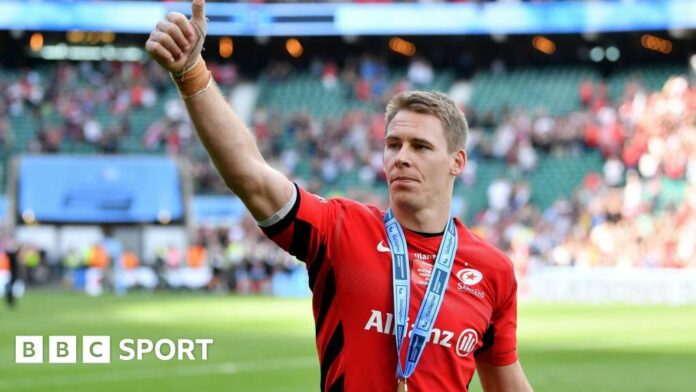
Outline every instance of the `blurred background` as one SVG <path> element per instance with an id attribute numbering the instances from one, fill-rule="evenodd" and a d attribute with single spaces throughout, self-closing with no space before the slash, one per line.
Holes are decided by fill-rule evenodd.
<path id="1" fill-rule="evenodd" d="M 692 391 L 696 358 L 696 144 L 696 2 L 684 0 L 564 1 L 500 1 L 442 2 L 208 2 L 209 32 L 203 54 L 224 95 L 249 127 L 267 161 L 307 189 L 325 197 L 346 196 L 385 208 L 388 195 L 382 165 L 385 105 L 395 93 L 413 88 L 446 92 L 465 111 L 470 127 L 467 171 L 456 181 L 453 213 L 486 240 L 505 251 L 513 261 L 520 284 L 519 352 L 531 382 L 538 391 Z M 190 2 L 53 1 L 0 1 L 0 286 L 7 305 L 0 307 L 0 390 L 67 391 L 108 390 L 317 391 L 319 374 L 305 266 L 267 241 L 237 198 L 225 187 L 200 144 L 172 81 L 143 51 L 152 27 L 171 10 L 190 15 Z M 123 338 L 215 338 L 207 361 L 117 361 L 107 365 L 14 365 L 14 337 L 18 335 L 110 335 L 113 343 Z"/>

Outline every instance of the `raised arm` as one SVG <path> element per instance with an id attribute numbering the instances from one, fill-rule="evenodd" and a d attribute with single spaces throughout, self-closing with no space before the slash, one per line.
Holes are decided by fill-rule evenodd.
<path id="1" fill-rule="evenodd" d="M 192 0 L 192 16 L 189 21 L 182 13 L 170 12 L 165 19 L 159 21 L 146 43 L 145 47 L 150 56 L 172 75 L 181 93 L 194 126 L 202 142 L 225 183 L 234 193 L 238 195 L 255 218 L 260 221 L 265 220 L 278 211 L 290 200 L 293 192 L 293 184 L 282 174 L 268 165 L 260 153 L 250 132 L 226 101 L 210 75 L 201 56 L 201 51 L 207 29 L 207 23 L 204 12 L 205 0 Z"/>

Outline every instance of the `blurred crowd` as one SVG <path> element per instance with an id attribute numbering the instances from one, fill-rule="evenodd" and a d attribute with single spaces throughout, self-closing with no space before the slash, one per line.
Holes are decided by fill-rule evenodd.
<path id="1" fill-rule="evenodd" d="M 302 264 L 273 244 L 264 236 L 250 217 L 246 217 L 235 226 L 215 228 L 201 227 L 197 230 L 194 240 L 187 246 L 176 243 L 158 246 L 151 255 L 141 257 L 136 250 L 126 248 L 115 236 L 108 236 L 97 242 L 87 242 L 78 247 L 72 246 L 56 258 L 29 241 L 19 242 L 10 233 L 0 233 L 0 287 L 4 288 L 12 275 L 22 284 L 30 287 L 61 284 L 66 290 L 85 291 L 93 295 L 100 295 L 106 288 L 122 293 L 130 289 L 154 290 L 159 289 L 186 290 L 206 290 L 219 293 L 234 292 L 241 294 L 270 294 L 287 286 L 287 282 L 305 274 Z"/>
<path id="2" fill-rule="evenodd" d="M 605 82 L 583 81 L 578 87 L 578 110 L 565 116 L 551 116 L 542 108 L 532 111 L 515 109 L 481 113 L 463 106 L 471 126 L 468 150 L 470 165 L 460 180 L 465 186 L 478 183 L 477 162 L 493 161 L 505 164 L 506 173 L 488 185 L 486 208 L 476 212 L 470 225 L 479 235 L 509 253 L 521 273 L 546 265 L 696 268 L 696 87 L 684 76 L 670 78 L 660 91 L 648 91 L 637 78 L 628 82 L 619 99 L 610 99 Z M 63 63 L 45 72 L 26 70 L 17 78 L 0 82 L 0 149 L 11 150 L 16 138 L 9 120 L 30 117 L 40 125 L 28 148 L 30 152 L 56 153 L 69 144 L 88 144 L 105 153 L 122 152 L 133 132 L 131 118 L 155 112 L 136 142 L 145 151 L 187 156 L 191 162 L 197 193 L 228 193 L 197 140 L 185 111 L 166 74 L 151 63 Z M 340 66 L 330 61 L 313 61 L 308 70 L 327 91 L 343 90 L 347 100 L 362 102 L 361 109 L 350 110 L 337 117 L 318 118 L 301 111 L 288 116 L 264 105 L 255 108 L 249 125 L 265 158 L 311 191 L 329 196 L 344 176 L 353 177 L 356 185 L 340 194 L 385 208 L 385 194 L 373 191 L 383 186 L 382 149 L 384 127 L 383 108 L 390 97 L 403 90 L 426 87 L 433 82 L 435 71 L 425 59 L 414 58 L 400 79 L 379 57 L 363 56 Z M 202 288 L 217 291 L 269 293 L 273 277 L 298 271 L 298 263 L 267 240 L 249 217 L 236 225 L 221 227 L 199 227 L 197 238 L 187 250 L 171 246 L 158 249 L 154 258 L 141 261 L 136 252 L 125 252 L 117 258 L 105 256 L 98 243 L 67 252 L 59 263 L 46 263 L 44 252 L 26 243 L 17 255 L 30 283 L 51 276 L 62 276 L 69 287 L 79 287 L 80 271 L 93 268 L 111 271 L 116 262 L 123 270 L 144 271 L 130 278 L 133 285 L 145 287 Z M 589 173 L 573 194 L 541 211 L 534 202 L 529 177 L 543 156 L 578 156 L 597 150 L 603 156 L 603 171 Z M 226 95 L 230 93 L 240 78 L 234 65 L 211 64 L 212 72 Z M 293 71 L 287 63 L 272 63 L 262 77 L 278 85 L 290 79 Z M 7 251 L 0 251 L 0 273 L 7 268 Z M 185 280 L 188 275 L 199 277 L 195 282 Z"/>
<path id="3" fill-rule="evenodd" d="M 605 158 L 603 172 L 591 172 L 570 198 L 559 200 L 543 212 L 530 203 L 528 185 L 523 181 L 516 182 L 505 179 L 494 180 L 489 189 L 489 208 L 478 215 L 473 226 L 484 238 L 507 251 L 522 271 L 546 264 L 586 267 L 599 266 L 696 268 L 696 89 L 684 76 L 669 79 L 661 91 L 649 92 L 636 80 L 627 84 L 624 95 L 615 103 L 608 102 L 604 86 L 583 83 L 579 93 L 585 109 L 554 123 L 561 124 L 575 123 L 571 150 L 577 149 L 581 139 L 587 147 L 599 149 Z M 513 127 L 514 139 L 530 137 L 526 127 Z M 563 126 L 551 125 L 552 133 L 564 134 Z"/>
<path id="4" fill-rule="evenodd" d="M 133 110 L 151 110 L 156 103 L 157 97 L 171 86 L 166 74 L 150 64 L 107 62 L 82 62 L 78 64 L 64 63 L 45 69 L 22 70 L 17 77 L 0 82 L 0 87 L 3 93 L 0 97 L 0 117 L 27 119 L 39 127 L 28 146 L 29 153 L 58 153 L 66 144 L 88 144 L 105 153 L 119 152 L 118 141 L 129 136 L 131 132 L 130 115 Z M 5 139 L 12 138 L 12 132 L 7 129 L 9 123 L 5 121 Z M 11 140 L 6 142 L 7 147 L 13 145 Z"/>
<path id="5" fill-rule="evenodd" d="M 204 152 L 195 141 L 195 136 L 187 116 L 167 73 L 154 63 L 90 62 L 71 63 L 62 62 L 55 65 L 20 70 L 18 75 L 0 75 L 0 150 L 35 153 L 65 153 L 94 151 L 106 154 L 151 152 L 177 155 L 186 154 L 200 162 Z M 236 66 L 229 64 L 212 64 L 212 70 L 220 87 L 227 90 L 237 82 Z M 197 167 L 195 182 L 203 187 L 202 192 L 210 192 L 205 186 L 211 178 L 216 179 L 210 167 L 202 169 Z M 16 139 L 26 137 L 29 129 L 36 129 L 28 142 Z M 218 186 L 218 193 L 225 191 Z"/>

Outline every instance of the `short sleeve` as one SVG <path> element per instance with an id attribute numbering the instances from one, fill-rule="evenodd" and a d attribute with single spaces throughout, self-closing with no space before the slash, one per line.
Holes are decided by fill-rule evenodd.
<path id="1" fill-rule="evenodd" d="M 319 259 L 323 259 L 327 244 L 332 232 L 341 203 L 339 199 L 324 199 L 295 185 L 297 189 L 297 198 L 289 213 L 276 223 L 270 226 L 261 228 L 265 235 L 282 248 L 309 266 Z"/>
<path id="2" fill-rule="evenodd" d="M 510 288 L 508 295 L 503 297 L 504 299 L 494 311 L 490 324 L 483 337 L 483 345 L 475 353 L 476 360 L 482 360 L 497 366 L 503 366 L 512 364 L 518 360 L 516 335 L 517 323 L 517 283 L 513 272 L 510 271 L 511 279 L 510 284 L 505 286 Z"/>

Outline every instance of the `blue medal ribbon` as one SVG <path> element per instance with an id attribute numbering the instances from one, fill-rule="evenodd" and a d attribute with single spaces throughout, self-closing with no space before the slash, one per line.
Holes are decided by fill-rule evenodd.
<path id="1" fill-rule="evenodd" d="M 449 218 L 435 261 L 434 267 L 426 291 L 425 296 L 419 310 L 413 328 L 407 351 L 405 369 L 401 367 L 400 353 L 408 327 L 408 316 L 410 292 L 410 271 L 406 239 L 402 228 L 394 216 L 390 208 L 384 215 L 384 223 L 391 252 L 393 266 L 392 271 L 395 327 L 396 327 L 397 375 L 398 379 L 405 379 L 412 375 L 422 355 L 440 309 L 446 290 L 449 277 L 454 261 L 458 241 L 458 237 L 453 217 Z"/>

